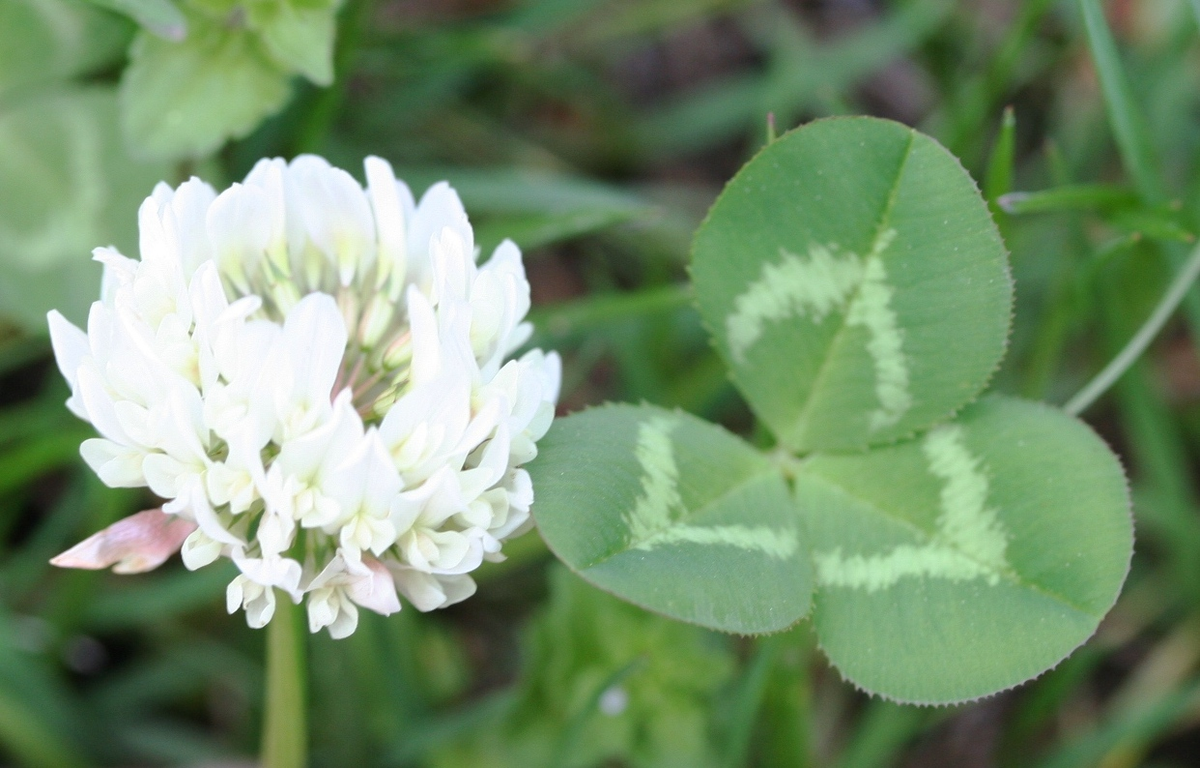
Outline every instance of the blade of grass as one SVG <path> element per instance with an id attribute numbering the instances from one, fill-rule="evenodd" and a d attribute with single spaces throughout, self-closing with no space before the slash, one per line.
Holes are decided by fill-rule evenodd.
<path id="1" fill-rule="evenodd" d="M 735 692 L 722 765 L 726 768 L 741 768 L 749 763 L 751 738 L 764 696 L 771 671 L 776 664 L 781 648 L 780 635 L 757 639 L 755 651 Z"/>
<path id="2" fill-rule="evenodd" d="M 1058 0 L 1027 0 L 1020 3 L 1017 17 L 1008 29 L 998 47 L 996 55 L 988 61 L 983 75 L 971 78 L 954 92 L 947 105 L 953 112 L 944 142 L 957 156 L 969 159 L 975 156 L 975 143 L 996 103 L 1002 99 L 1011 97 L 1012 81 L 1017 68 L 1025 59 L 1025 53 L 1036 34 L 1041 21 Z"/>
<path id="3" fill-rule="evenodd" d="M 49 471 L 77 461 L 80 443 L 92 434 L 81 434 L 73 430 L 40 436 L 22 443 L 0 454 L 0 494 L 12 492 L 24 486 L 34 478 Z"/>
<path id="4" fill-rule="evenodd" d="M 437 747 L 463 737 L 500 718 L 511 708 L 515 700 L 515 691 L 506 690 L 482 698 L 449 713 L 433 717 L 414 725 L 411 738 L 400 743 L 383 761 L 383 765 L 400 767 L 412 765 Z"/>
<path id="5" fill-rule="evenodd" d="M 600 294 L 556 305 L 537 307 L 531 311 L 530 318 L 537 330 L 537 338 L 552 346 L 570 337 L 609 326 L 613 323 L 637 317 L 668 312 L 688 306 L 692 299 L 689 285 L 672 285 L 644 289 L 636 292 Z"/>
<path id="6" fill-rule="evenodd" d="M 1089 47 L 1103 94 L 1107 113 L 1122 160 L 1140 195 L 1149 203 L 1161 202 L 1165 196 L 1162 182 L 1158 173 L 1154 149 L 1143 114 L 1138 105 L 1120 59 L 1116 44 L 1105 18 L 1103 8 L 1099 0 L 1078 0 Z"/>
<path id="7" fill-rule="evenodd" d="M 17 759 L 20 765 L 36 768 L 82 768 L 90 763 L 81 755 L 77 754 L 63 736 L 36 718 L 22 701 L 15 700 L 4 691 L 0 691 L 0 743 L 9 754 Z"/>
<path id="8" fill-rule="evenodd" d="M 876 23 L 846 34 L 827 44 L 810 44 L 783 9 L 767 7 L 750 28 L 762 39 L 769 58 L 768 74 L 737 74 L 713 81 L 647 113 L 633 129 L 643 156 L 659 161 L 699 151 L 750 129 L 755 137 L 761 136 L 761 122 L 768 111 L 776 111 L 782 128 L 788 127 L 796 116 L 820 101 L 819 94 L 841 94 L 863 78 L 921 44 L 938 29 L 954 7 L 952 3 L 923 0 L 905 3 Z"/>
<path id="9" fill-rule="evenodd" d="M 1173 727 L 1183 718 L 1193 713 L 1200 705 L 1200 681 L 1193 680 L 1186 685 L 1132 710 L 1124 710 L 1113 714 L 1098 728 L 1088 732 L 1081 738 L 1068 742 L 1039 764 L 1038 768 L 1080 768 L 1104 765 L 1137 765 L 1149 746 Z"/>
<path id="10" fill-rule="evenodd" d="M 881 700 L 872 700 L 868 705 L 866 713 L 859 719 L 849 740 L 847 748 L 838 759 L 835 768 L 883 768 L 893 763 L 897 755 L 924 727 L 928 719 L 927 712 L 921 708 L 901 705 Z"/>
<path id="11" fill-rule="evenodd" d="M 1011 192 L 997 197 L 997 207 L 1006 214 L 1015 215 L 1100 209 L 1121 206 L 1128 207 L 1138 203 L 1138 195 L 1123 186 L 1103 184 L 1075 184 L 1055 187 L 1035 192 Z"/>
<path id="12" fill-rule="evenodd" d="M 762 737 L 757 740 L 756 757 L 761 768 L 809 768 L 816 765 L 814 754 L 814 731 L 810 669 L 815 648 L 815 639 L 809 624 L 803 622 L 794 629 L 780 636 L 780 651 L 770 672 L 763 698 L 760 720 Z"/>
<path id="13" fill-rule="evenodd" d="M 989 160 L 984 188 L 986 198 L 994 216 L 998 221 L 1002 219 L 1004 211 L 1000 208 L 998 202 L 999 198 L 1012 190 L 1014 173 L 1015 133 L 1015 117 L 1013 108 L 1009 106 L 1004 110 L 1001 122 Z"/>

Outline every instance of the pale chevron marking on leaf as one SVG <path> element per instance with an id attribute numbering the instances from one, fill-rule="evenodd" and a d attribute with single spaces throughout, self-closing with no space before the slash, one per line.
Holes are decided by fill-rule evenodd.
<path id="1" fill-rule="evenodd" d="M 931 472 L 945 482 L 940 494 L 942 512 L 938 519 L 938 534 L 941 539 L 980 564 L 992 574 L 989 580 L 994 583 L 1000 571 L 1007 567 L 1006 554 L 1008 536 L 998 518 L 996 509 L 986 507 L 989 483 L 980 460 L 968 451 L 961 425 L 953 424 L 933 429 L 921 444 Z"/>
<path id="2" fill-rule="evenodd" d="M 995 509 L 987 507 L 989 484 L 982 462 L 970 453 L 965 444 L 961 425 L 947 425 L 931 430 L 921 445 L 931 473 L 943 481 L 940 497 L 941 512 L 932 541 L 923 545 L 899 545 L 885 554 L 844 556 L 841 548 L 815 555 L 819 584 L 827 586 L 865 588 L 869 593 L 889 587 L 906 577 L 931 577 L 957 581 L 984 578 L 990 586 L 998 583 L 1001 574 L 1009 569 L 1006 554 L 1008 536 L 1000 522 Z"/>
<path id="3" fill-rule="evenodd" d="M 895 290 L 886 283 L 887 274 L 881 255 L 896 237 L 895 229 L 889 229 L 879 234 L 866 260 L 861 284 L 847 312 L 847 325 L 865 327 L 870 335 L 866 347 L 875 367 L 875 391 L 881 407 L 871 413 L 869 425 L 872 432 L 894 424 L 911 408 L 912 400 L 909 390 L 909 371 L 903 348 L 903 334 L 890 303 Z"/>
<path id="4" fill-rule="evenodd" d="M 633 548 L 648 551 L 659 546 L 682 543 L 731 546 L 747 550 L 758 550 L 769 556 L 782 559 L 793 555 L 799 544 L 794 530 L 779 531 L 765 526 L 693 526 L 677 522 L 686 511 L 678 490 L 678 469 L 672 448 L 670 435 L 674 420 L 664 417 L 654 417 L 639 425 L 635 454 L 643 472 L 641 481 L 642 491 L 626 520 L 630 534 L 630 544 Z"/>
<path id="5" fill-rule="evenodd" d="M 643 472 L 641 481 L 642 493 L 627 519 L 631 539 L 636 542 L 648 540 L 657 533 L 669 527 L 683 509 L 682 500 L 678 491 L 678 469 L 674 458 L 670 436 L 673 420 L 660 416 L 649 419 L 639 425 L 635 455 Z"/>
<path id="6" fill-rule="evenodd" d="M 903 333 L 891 304 L 894 290 L 886 281 L 887 275 L 882 257 L 897 235 L 895 229 L 885 229 L 876 237 L 865 261 L 853 253 L 835 255 L 836 246 L 811 245 L 806 259 L 782 250 L 783 262 L 764 265 L 760 278 L 734 300 L 734 311 L 726 320 L 726 335 L 734 360 L 743 363 L 747 351 L 762 335 L 765 323 L 795 316 L 808 317 L 819 325 L 826 316 L 850 302 L 846 319 L 847 325 L 864 327 L 868 332 L 867 350 L 875 369 L 875 391 L 881 407 L 871 413 L 869 425 L 872 431 L 896 424 L 911 406 L 908 365 L 903 350 Z"/>
<path id="7" fill-rule="evenodd" d="M 861 259 L 852 252 L 838 257 L 829 248 L 819 245 L 811 245 L 806 259 L 781 249 L 783 260 L 780 264 L 765 264 L 760 277 L 734 300 L 734 312 L 726 318 L 726 334 L 733 357 L 739 362 L 743 361 L 746 351 L 760 338 L 765 323 L 797 315 L 809 317 L 818 324 L 832 311 L 842 307 L 862 279 L 863 269 Z"/>
<path id="8" fill-rule="evenodd" d="M 777 530 L 764 526 L 725 525 L 721 526 L 701 526 L 678 525 L 661 531 L 638 543 L 635 549 L 650 550 L 664 544 L 689 543 L 708 545 L 723 544 L 747 550 L 758 550 L 769 556 L 779 559 L 784 559 L 794 554 L 798 546 L 797 536 L 793 530 Z"/>

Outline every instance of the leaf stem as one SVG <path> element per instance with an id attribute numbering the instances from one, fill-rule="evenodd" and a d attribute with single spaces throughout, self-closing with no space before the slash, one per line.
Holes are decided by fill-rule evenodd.
<path id="1" fill-rule="evenodd" d="M 1116 381 L 1144 351 L 1185 297 L 1189 288 L 1200 274 L 1200 245 L 1192 252 L 1147 320 L 1115 358 L 1081 390 L 1064 405 L 1064 410 L 1071 415 L 1077 415 L 1086 409 Z"/>
<path id="2" fill-rule="evenodd" d="M 262 765 L 266 768 L 304 768 L 307 764 L 307 744 L 305 674 L 305 637 L 301 611 L 286 594 L 277 593 L 276 613 L 268 625 L 265 711 L 262 744 Z"/>

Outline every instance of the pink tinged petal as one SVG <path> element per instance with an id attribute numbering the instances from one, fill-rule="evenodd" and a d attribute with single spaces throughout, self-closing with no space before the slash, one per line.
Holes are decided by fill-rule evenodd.
<path id="1" fill-rule="evenodd" d="M 141 487 L 148 484 L 143 471 L 143 462 L 146 454 L 139 449 L 127 447 L 103 438 L 91 438 L 83 442 L 80 447 L 80 455 L 106 486 L 115 488 L 120 487 Z"/>
<path id="2" fill-rule="evenodd" d="M 166 514 L 159 508 L 136 513 L 113 524 L 52 559 L 50 564 L 66 568 L 99 569 L 113 566 L 114 573 L 127 574 L 139 573 L 155 569 L 179 549 L 185 538 L 195 530 L 195 523 Z"/>
<path id="3" fill-rule="evenodd" d="M 357 604 L 381 615 L 388 616 L 401 610 L 394 580 L 388 568 L 382 562 L 370 557 L 365 557 L 362 562 L 369 572 L 350 583 L 347 588 L 347 595 Z"/>

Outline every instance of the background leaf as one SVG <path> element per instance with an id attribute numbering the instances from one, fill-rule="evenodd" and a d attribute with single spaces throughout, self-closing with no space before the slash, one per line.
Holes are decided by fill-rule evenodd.
<path id="1" fill-rule="evenodd" d="M 126 15 L 135 20 L 141 26 L 154 34 L 171 41 L 181 41 L 187 36 L 187 24 L 184 15 L 172 0 L 89 0 L 96 5 Z"/>
<path id="2" fill-rule="evenodd" d="M 540 457 L 529 467 L 538 494 L 534 512 L 542 535 L 555 553 L 585 579 L 634 603 L 666 615 L 719 630 L 748 634 L 785 629 L 808 613 L 811 589 L 808 548 L 784 481 L 765 458 L 725 430 L 689 415 L 646 406 L 620 406 L 594 409 L 557 421 L 539 447 Z"/>
<path id="3" fill-rule="evenodd" d="M 88 6 L 61 0 L 6 0 L 0 6 L 0 99 L 26 86 L 52 83 L 76 76 L 111 63 L 121 56 L 130 38 L 131 25 L 112 15 Z"/>
<path id="4" fill-rule="evenodd" d="M 1050 407 L 1012 399 L 991 398 L 969 407 L 957 421 L 937 427 L 919 439 L 856 456 L 818 456 L 806 464 L 796 480 L 796 496 L 810 526 L 818 585 L 813 617 L 821 646 L 840 671 L 857 685 L 890 698 L 913 703 L 949 703 L 976 698 L 1019 684 L 1055 665 L 1090 636 L 1115 601 L 1127 572 L 1133 544 L 1129 500 L 1122 468 L 1107 447 L 1084 424 Z"/>
<path id="5" fill-rule="evenodd" d="M 337 4 L 320 0 L 316 2 L 297 2 L 285 0 L 253 4 L 247 9 L 249 23 L 261 36 L 268 52 L 281 66 L 302 74 L 317 85 L 327 86 L 333 82 L 333 53 L 336 31 Z"/>
<path id="6" fill-rule="evenodd" d="M 126 153 L 117 128 L 117 97 L 111 88 L 95 87 L 86 89 L 67 88 L 22 100 L 12 109 L 0 109 L 0 314 L 39 330 L 44 327 L 46 311 L 56 307 L 78 323 L 86 317 L 86 309 L 98 295 L 100 268 L 89 259 L 93 247 L 114 244 L 134 254 L 137 206 L 158 181 L 170 175 L 166 164 L 135 161 Z"/>
<path id="7" fill-rule="evenodd" d="M 264 118 L 282 107 L 289 93 L 288 75 L 267 54 L 257 36 L 249 30 L 237 28 L 195 12 L 186 14 L 190 32 L 183 42 L 171 42 L 142 32 L 130 50 L 130 62 L 121 79 L 122 120 L 129 146 L 138 154 L 156 158 L 200 157 L 215 150 L 228 139 L 246 135 Z"/>
<path id="8" fill-rule="evenodd" d="M 696 235 L 693 249 L 693 276 L 700 309 L 749 404 L 785 445 L 798 450 L 859 448 L 904 436 L 944 418 L 977 395 L 1004 353 L 1013 293 L 1003 245 L 978 190 L 956 159 L 932 139 L 896 123 L 866 118 L 818 121 L 788 134 L 765 148 L 730 182 Z"/>

